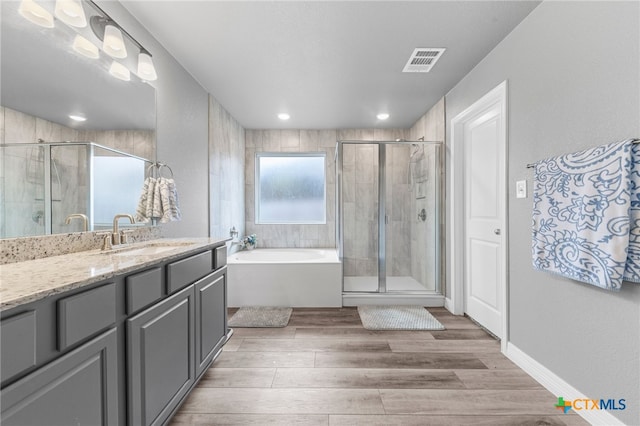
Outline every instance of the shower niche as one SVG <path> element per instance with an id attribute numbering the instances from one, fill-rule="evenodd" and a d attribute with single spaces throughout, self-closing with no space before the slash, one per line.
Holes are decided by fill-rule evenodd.
<path id="1" fill-rule="evenodd" d="M 370 141 L 339 141 L 337 145 L 336 166 L 338 187 L 337 212 L 339 217 L 337 233 L 340 257 L 343 263 L 343 290 L 345 297 L 349 295 L 389 296 L 410 300 L 418 295 L 441 295 L 442 247 L 441 229 L 442 209 L 442 142 Z"/>

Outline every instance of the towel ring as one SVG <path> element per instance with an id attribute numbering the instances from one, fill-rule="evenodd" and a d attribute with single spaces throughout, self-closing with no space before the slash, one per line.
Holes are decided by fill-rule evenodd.
<path id="1" fill-rule="evenodd" d="M 148 167 L 146 171 L 146 175 L 152 177 L 162 177 L 161 172 L 163 168 L 167 168 L 169 170 L 170 174 L 170 178 L 173 179 L 174 175 L 172 169 L 166 164 L 159 162 L 155 163 L 153 163 Z M 155 171 L 153 170 L 155 167 Z"/>
<path id="2" fill-rule="evenodd" d="M 169 170 L 170 174 L 170 178 L 173 179 L 174 177 L 174 175 L 172 169 L 166 164 L 162 163 L 158 163 L 158 176 L 161 177 L 162 177 L 161 172 L 163 168 L 167 168 Z"/>

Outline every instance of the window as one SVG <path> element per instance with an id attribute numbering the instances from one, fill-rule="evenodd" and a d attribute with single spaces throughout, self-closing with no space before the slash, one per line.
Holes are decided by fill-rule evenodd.
<path id="1" fill-rule="evenodd" d="M 256 195 L 256 224 L 326 224 L 325 152 L 313 153 L 256 153 L 255 191 Z"/>

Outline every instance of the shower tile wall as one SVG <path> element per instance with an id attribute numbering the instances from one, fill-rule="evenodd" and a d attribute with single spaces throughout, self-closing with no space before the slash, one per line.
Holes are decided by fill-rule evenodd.
<path id="1" fill-rule="evenodd" d="M 210 173 L 209 177 L 210 185 L 210 235 L 224 237 L 229 236 L 229 231 L 232 227 L 236 228 L 240 236 L 244 235 L 245 223 L 244 225 L 245 203 L 244 191 L 245 183 L 245 144 L 246 134 L 245 129 L 210 95 L 209 100 L 209 131 Z"/>
<path id="2" fill-rule="evenodd" d="M 44 172 L 43 156 L 38 148 L 19 149 L 13 148 L 5 148 L 0 163 L 0 183 L 3 190 L 0 195 L 0 237 L 40 235 L 44 232 L 43 216 Z M 67 127 L 5 107 L 0 107 L 0 143 L 33 143 L 40 139 L 51 142 L 68 141 L 91 141 L 149 159 L 155 159 L 155 140 L 154 131 L 136 130 L 96 131 L 83 131 Z M 84 151 L 68 148 L 52 153 L 59 176 L 66 176 L 58 183 L 55 177 L 52 186 L 52 197 L 57 200 L 53 204 L 52 214 L 54 218 L 60 218 L 52 227 L 53 232 L 73 232 L 81 230 L 79 221 L 74 221 L 69 225 L 64 224 L 64 218 L 71 213 L 86 213 L 86 198 L 88 189 L 86 185 L 86 168 Z M 24 179 L 27 174 L 26 185 L 19 188 L 5 183 Z"/>
<path id="3" fill-rule="evenodd" d="M 411 199 L 411 276 L 430 290 L 434 290 L 437 281 L 436 252 L 436 221 L 430 220 L 435 211 L 438 200 L 436 196 L 436 178 L 437 150 L 431 146 L 425 149 L 426 176 L 424 198 L 416 198 L 416 188 L 413 189 Z M 445 98 L 443 98 L 415 123 L 409 131 L 409 139 L 416 140 L 422 137 L 427 141 L 443 141 L 445 137 Z M 427 220 L 423 222 L 417 219 L 417 213 L 424 208 L 427 213 Z"/>

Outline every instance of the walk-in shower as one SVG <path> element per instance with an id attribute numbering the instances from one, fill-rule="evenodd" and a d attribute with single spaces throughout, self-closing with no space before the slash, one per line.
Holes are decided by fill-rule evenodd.
<path id="1" fill-rule="evenodd" d="M 347 306 L 368 303 L 406 303 L 428 305 L 442 305 L 442 252 L 443 192 L 442 181 L 443 147 L 441 142 L 408 141 L 339 141 L 336 150 L 337 196 L 337 212 L 338 216 L 337 237 L 340 257 L 343 264 L 343 304 Z"/>

